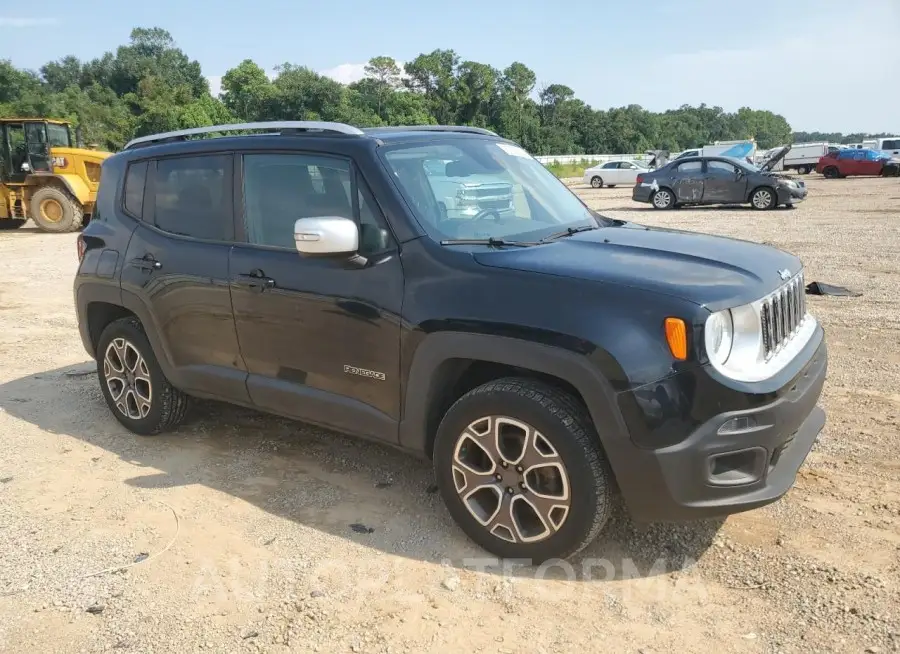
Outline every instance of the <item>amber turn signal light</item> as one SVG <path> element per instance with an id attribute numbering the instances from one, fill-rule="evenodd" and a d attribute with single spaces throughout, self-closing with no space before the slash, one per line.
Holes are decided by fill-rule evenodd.
<path id="1" fill-rule="evenodd" d="M 670 317 L 665 319 L 665 330 L 667 342 L 670 350 L 674 358 L 678 360 L 686 360 L 688 351 L 687 340 L 687 331 L 685 323 L 682 319 Z"/>

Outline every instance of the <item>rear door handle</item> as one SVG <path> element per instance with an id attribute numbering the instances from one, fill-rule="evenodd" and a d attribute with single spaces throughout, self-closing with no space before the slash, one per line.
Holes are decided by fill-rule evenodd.
<path id="1" fill-rule="evenodd" d="M 239 285 L 252 291 L 260 293 L 267 289 L 274 288 L 276 284 L 274 279 L 267 277 L 262 270 L 257 269 L 247 274 L 238 274 L 237 279 Z"/>
<path id="2" fill-rule="evenodd" d="M 152 254 L 148 253 L 141 257 L 130 260 L 130 265 L 143 271 L 150 272 L 162 269 L 162 263 L 156 259 Z"/>

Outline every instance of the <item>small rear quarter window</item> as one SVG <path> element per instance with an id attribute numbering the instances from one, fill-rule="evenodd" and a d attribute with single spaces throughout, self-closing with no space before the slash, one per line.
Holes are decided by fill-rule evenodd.
<path id="1" fill-rule="evenodd" d="M 133 216 L 137 218 L 142 218 L 143 201 L 145 184 L 147 174 L 148 162 L 144 161 L 129 165 L 126 175 L 124 194 L 124 206 L 126 211 Z"/>

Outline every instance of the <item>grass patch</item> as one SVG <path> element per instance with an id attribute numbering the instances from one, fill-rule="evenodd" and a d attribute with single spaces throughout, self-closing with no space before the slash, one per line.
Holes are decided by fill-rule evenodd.
<path id="1" fill-rule="evenodd" d="M 574 177 L 581 177 L 586 169 L 597 164 L 595 162 L 584 160 L 580 160 L 575 162 L 565 164 L 554 161 L 545 165 L 547 169 L 559 178 Z"/>

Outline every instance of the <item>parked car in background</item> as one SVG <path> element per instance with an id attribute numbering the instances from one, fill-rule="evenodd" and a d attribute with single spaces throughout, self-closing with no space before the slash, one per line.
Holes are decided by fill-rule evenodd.
<path id="1" fill-rule="evenodd" d="M 804 200 L 807 195 L 807 189 L 802 181 L 785 175 L 771 172 L 771 167 L 791 148 L 787 146 L 784 150 L 761 167 L 757 167 L 742 160 L 728 157 L 690 157 L 676 160 L 658 170 L 639 175 L 633 193 L 633 201 L 651 203 L 655 209 L 671 209 L 677 206 L 691 205 L 734 204 L 750 203 L 753 208 L 759 210 L 773 209 L 779 205 L 791 206 Z"/>
<path id="2" fill-rule="evenodd" d="M 879 151 L 890 157 L 900 157 L 900 136 L 891 136 L 887 137 L 881 137 L 863 141 L 863 147 Z"/>
<path id="3" fill-rule="evenodd" d="M 603 163 L 586 170 L 584 176 L 585 183 L 589 183 L 593 188 L 601 188 L 605 185 L 611 187 L 618 185 L 633 185 L 639 173 L 649 171 L 645 164 L 631 160 L 618 160 Z"/>
<path id="4" fill-rule="evenodd" d="M 856 149 L 846 148 L 834 153 L 830 153 L 820 158 L 815 170 L 830 179 L 852 176 L 878 176 L 882 175 L 885 163 L 891 161 L 884 153 L 868 148 Z"/>
<path id="5" fill-rule="evenodd" d="M 805 175 L 815 170 L 819 159 L 829 153 L 835 153 L 841 150 L 840 146 L 823 142 L 821 143 L 811 143 L 793 144 L 789 150 L 772 169 L 773 171 L 784 170 L 793 170 Z M 775 156 L 784 146 L 780 146 L 766 151 L 760 160 L 765 161 Z"/>

